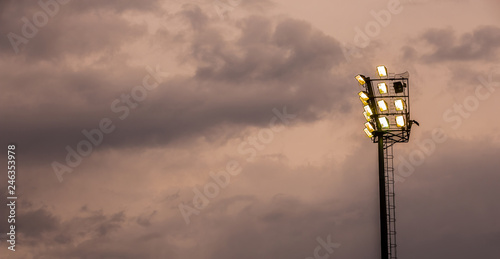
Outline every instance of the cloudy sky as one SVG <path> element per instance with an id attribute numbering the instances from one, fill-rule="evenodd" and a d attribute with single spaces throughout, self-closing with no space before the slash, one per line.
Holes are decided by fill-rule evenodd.
<path id="1" fill-rule="evenodd" d="M 374 1 L 222 0 L 70 1 L 57 0 L 27 1 L 0 0 L 0 124 L 3 169 L 7 167 L 7 144 L 16 144 L 17 191 L 16 252 L 8 250 L 6 240 L 8 207 L 0 205 L 0 258 L 158 258 L 181 259 L 190 258 L 219 259 L 314 258 L 379 258 L 377 147 L 363 134 L 362 108 L 356 93 L 361 89 L 353 77 L 358 73 L 374 77 L 376 65 L 385 64 L 391 73 L 410 72 L 412 115 L 422 126 L 413 128 L 411 142 L 395 146 L 398 246 L 399 258 L 459 259 L 500 257 L 500 159 L 500 124 L 497 120 L 500 97 L 500 3 L 495 0 L 380 0 Z M 1 181 L 2 201 L 6 202 L 7 169 Z M 324 243 L 335 243 L 335 248 L 324 248 Z"/>

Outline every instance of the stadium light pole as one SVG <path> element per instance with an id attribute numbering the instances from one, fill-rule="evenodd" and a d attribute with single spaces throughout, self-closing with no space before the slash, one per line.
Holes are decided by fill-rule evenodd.
<path id="1" fill-rule="evenodd" d="M 386 66 L 378 66 L 377 71 L 379 78 L 373 79 L 360 74 L 355 77 L 359 84 L 364 87 L 364 91 L 358 93 L 360 99 L 364 106 L 364 116 L 366 120 L 364 132 L 374 143 L 378 143 L 379 183 L 380 228 L 381 248 L 381 259 L 393 259 L 397 258 L 396 247 L 395 211 L 394 174 L 392 148 L 393 144 L 398 143 L 405 143 L 409 141 L 411 127 L 413 123 L 417 124 L 419 123 L 410 119 L 409 76 L 408 72 L 400 74 L 388 74 Z M 377 89 L 373 88 L 373 83 L 377 83 Z M 392 88 L 388 86 L 392 83 Z"/>

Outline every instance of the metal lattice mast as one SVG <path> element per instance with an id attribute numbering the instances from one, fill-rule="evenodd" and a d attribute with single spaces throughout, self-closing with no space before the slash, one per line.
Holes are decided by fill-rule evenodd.
<path id="1" fill-rule="evenodd" d="M 387 219 L 388 251 L 390 259 L 397 259 L 396 227 L 395 202 L 395 187 L 394 185 L 395 181 L 394 177 L 393 148 L 393 144 L 389 144 L 385 141 L 384 148 L 385 171 L 386 195 L 386 205 Z"/>
<path id="2" fill-rule="evenodd" d="M 364 106 L 364 116 L 366 120 L 364 132 L 374 143 L 378 143 L 379 205 L 379 209 L 381 248 L 381 259 L 397 259 L 396 234 L 395 203 L 393 148 L 394 143 L 408 143 L 413 122 L 418 125 L 418 122 L 410 119 L 409 76 L 408 72 L 400 74 L 388 74 L 386 66 L 377 66 L 379 78 L 371 78 L 360 74 L 355 77 L 359 84 L 363 86 L 365 90 L 358 93 L 360 99 Z"/>

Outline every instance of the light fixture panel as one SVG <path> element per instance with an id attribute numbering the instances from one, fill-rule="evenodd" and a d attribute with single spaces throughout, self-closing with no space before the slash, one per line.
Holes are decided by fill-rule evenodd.
<path id="1" fill-rule="evenodd" d="M 379 82 L 378 87 L 380 94 L 387 94 L 388 92 L 387 84 L 385 83 L 380 83 Z"/>
<path id="2" fill-rule="evenodd" d="M 387 111 L 388 109 L 387 102 L 384 100 L 379 100 L 377 103 L 379 108 L 381 112 Z"/>
<path id="3" fill-rule="evenodd" d="M 368 103 L 369 97 L 367 93 L 363 91 L 362 91 L 358 93 L 360 99 L 363 104 L 364 105 L 368 105 Z"/>
<path id="4" fill-rule="evenodd" d="M 405 121 L 405 117 L 401 115 L 399 115 L 395 117 L 396 123 L 398 127 L 405 127 L 406 123 Z"/>
<path id="5" fill-rule="evenodd" d="M 386 77 L 387 75 L 387 68 L 384 66 L 378 66 L 377 69 L 378 73 L 380 77 Z"/>
<path id="6" fill-rule="evenodd" d="M 366 81 L 364 76 L 362 75 L 358 75 L 355 77 L 357 81 L 358 81 L 360 85 L 362 85 L 366 84 Z"/>
<path id="7" fill-rule="evenodd" d="M 366 128 L 365 127 L 364 131 L 366 135 L 370 138 L 374 137 L 373 136 L 373 134 Z"/>
<path id="8" fill-rule="evenodd" d="M 381 126 L 381 128 L 385 129 L 389 128 L 389 122 L 387 118 L 388 117 L 379 117 L 379 122 Z"/>
<path id="9" fill-rule="evenodd" d="M 366 110 L 364 113 L 363 111 L 363 114 L 367 121 L 370 121 L 371 119 L 371 117 L 367 114 Z"/>
<path id="10" fill-rule="evenodd" d="M 375 131 L 375 129 L 371 123 L 370 122 L 366 122 L 365 125 L 366 128 L 371 132 Z"/>
<path id="11" fill-rule="evenodd" d="M 395 109 L 398 111 L 403 111 L 405 106 L 404 103 L 405 102 L 401 99 L 397 99 L 394 101 L 395 107 Z"/>
<path id="12" fill-rule="evenodd" d="M 358 94 L 360 97 L 361 98 L 366 101 L 370 100 L 369 99 L 368 93 L 367 93 L 363 91 L 359 92 Z"/>
<path id="13" fill-rule="evenodd" d="M 364 108 L 365 111 L 368 116 L 372 116 L 373 114 L 373 112 L 369 105 L 365 105 Z"/>

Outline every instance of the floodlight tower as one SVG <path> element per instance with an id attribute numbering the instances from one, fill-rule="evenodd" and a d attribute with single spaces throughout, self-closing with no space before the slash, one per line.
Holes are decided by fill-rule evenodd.
<path id="1" fill-rule="evenodd" d="M 364 87 L 364 91 L 359 92 L 359 97 L 364 106 L 364 110 L 363 114 L 366 120 L 364 132 L 374 143 L 378 143 L 379 175 L 379 189 L 381 253 L 381 259 L 397 259 L 396 242 L 395 203 L 393 156 L 393 145 L 396 143 L 405 143 L 409 141 L 411 127 L 413 123 L 418 124 L 417 122 L 410 119 L 409 78 L 409 73 L 407 72 L 400 74 L 388 74 L 386 66 L 378 66 L 377 71 L 379 78 L 371 78 L 360 74 L 355 77 L 359 84 Z M 376 83 L 376 90 L 372 85 Z"/>

